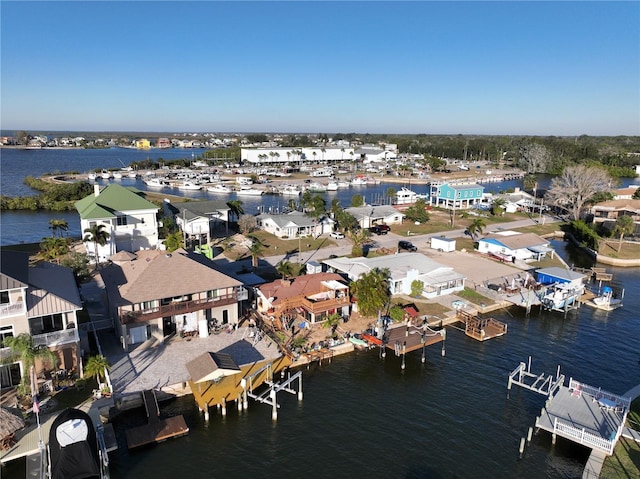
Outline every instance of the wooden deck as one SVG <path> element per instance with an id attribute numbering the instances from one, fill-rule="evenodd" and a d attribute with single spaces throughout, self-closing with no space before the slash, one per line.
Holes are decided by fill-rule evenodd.
<path id="1" fill-rule="evenodd" d="M 155 392 L 151 390 L 145 390 L 142 394 L 144 404 L 148 419 L 148 424 L 129 429 L 125 432 L 128 448 L 131 449 L 154 443 L 161 442 L 168 439 L 185 435 L 190 431 L 182 415 L 160 420 L 159 413 L 159 408 Z"/>
<path id="2" fill-rule="evenodd" d="M 471 314 L 462 310 L 458 310 L 457 315 L 458 319 L 465 324 L 465 334 L 470 337 L 479 341 L 483 341 L 501 336 L 507 333 L 507 324 L 492 318 L 481 318 L 476 315 Z"/>
<path id="3" fill-rule="evenodd" d="M 536 420 L 536 427 L 590 448 L 600 450 L 606 454 L 611 455 L 617 441 L 622 433 L 627 414 L 626 408 L 615 409 L 602 407 L 599 403 L 597 397 L 583 392 L 578 389 L 562 386 L 542 410 L 541 415 Z"/>
<path id="4" fill-rule="evenodd" d="M 414 326 L 402 325 L 390 328 L 385 332 L 384 344 L 387 349 L 395 350 L 396 354 L 410 352 L 444 341 L 446 337 L 445 330 L 436 331 L 428 329 L 419 328 Z"/>

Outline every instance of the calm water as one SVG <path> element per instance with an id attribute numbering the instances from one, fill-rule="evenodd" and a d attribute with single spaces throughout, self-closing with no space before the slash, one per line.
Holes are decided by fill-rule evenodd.
<path id="1" fill-rule="evenodd" d="M 406 370 L 400 371 L 400 359 L 392 355 L 381 361 L 376 351 L 354 353 L 303 371 L 304 401 L 298 402 L 295 397 L 281 392 L 278 398 L 281 405 L 278 422 L 271 422 L 271 407 L 251 402 L 249 410 L 239 414 L 231 407 L 225 420 L 215 414 L 206 426 L 191 398 L 182 398 L 163 405 L 163 415 L 184 414 L 191 431 L 188 436 L 130 453 L 125 450 L 124 428 L 144 422 L 142 411 L 130 411 L 114 424 L 122 450 L 111 454 L 112 478 L 162 477 L 225 478 L 230 476 L 272 478 L 314 477 L 351 478 L 366 476 L 376 478 L 580 478 L 589 451 L 562 439 L 553 447 L 548 433 L 536 435 L 522 459 L 518 460 L 518 445 L 544 404 L 544 397 L 516 387 L 506 399 L 507 374 L 531 354 L 534 372 L 554 373 L 559 364 L 566 376 L 622 394 L 640 382 L 640 275 L 637 269 L 613 269 L 614 278 L 628 290 L 623 308 L 607 313 L 585 308 L 564 318 L 559 314 L 533 312 L 527 319 L 518 308 L 492 315 L 510 325 L 508 335 L 480 344 L 454 329 L 448 329 L 445 358 L 439 346 L 428 348 L 426 365 L 420 363 L 420 351 L 408 355 Z M 31 215 L 17 231 L 37 238 L 47 234 L 48 215 L 41 225 Z M 355 192 L 367 195 L 383 192 L 387 186 L 359 188 L 337 193 L 344 205 Z M 278 197 L 243 198 L 247 212 L 261 203 L 277 206 Z M 587 265 L 589 260 L 565 249 L 562 241 L 554 244 L 570 263 Z M 24 477 L 24 467 L 17 464 L 2 471 L 2 477 Z M 41 171 L 119 166 L 115 163 L 84 167 L 46 168 Z M 3 245 L 9 216 L 2 215 Z M 6 157 L 3 150 L 3 189 Z"/>
<path id="2" fill-rule="evenodd" d="M 640 307 L 638 295 L 628 294 L 623 308 L 610 313 L 596 312 L 586 307 L 564 319 L 561 315 L 536 312 L 527 318 L 518 310 L 501 311 L 493 316 L 509 324 L 508 335 L 482 343 L 470 339 L 456 329 L 448 329 L 445 358 L 439 346 L 428 348 L 426 365 L 420 363 L 420 351 L 408 355 L 406 370 L 400 371 L 400 359 L 392 355 L 381 361 L 377 351 L 359 352 L 334 359 L 332 363 L 303 370 L 304 401 L 283 393 L 278 396 L 281 406 L 277 422 L 271 422 L 271 407 L 250 402 L 249 410 L 239 414 L 231 407 L 227 417 L 214 416 L 207 426 L 189 397 L 163 405 L 163 415 L 184 414 L 191 430 L 188 436 L 134 452 L 120 451 L 111 456 L 112 478 L 163 477 L 223 478 L 232 476 L 274 478 L 315 477 L 320 478 L 579 478 L 590 451 L 561 439 L 553 446 L 549 435 L 543 432 L 534 437 L 520 461 L 518 457 L 519 440 L 534 423 L 545 397 L 514 387 L 508 400 L 506 396 L 507 374 L 531 354 L 533 372 L 554 373 L 559 364 L 564 375 L 622 394 L 640 382 L 640 318 L 636 312 Z M 623 282 L 628 291 L 638 291 L 640 280 L 637 270 L 613 269 L 616 281 Z M 128 413 L 115 424 L 120 443 L 124 444 L 124 427 L 143 423 L 142 410 Z"/>
<path id="3" fill-rule="evenodd" d="M 36 193 L 21 182 L 26 175 L 39 176 L 46 173 L 72 171 L 86 172 L 101 168 L 118 168 L 131 163 L 149 158 L 157 161 L 161 158 L 167 159 L 190 158 L 192 152 L 197 157 L 203 150 L 165 149 L 153 149 L 144 151 L 135 149 L 116 148 L 100 150 L 32 150 L 0 149 L 1 158 L 0 167 L 0 186 L 4 195 L 27 195 Z M 49 220 L 53 218 L 65 219 L 69 226 L 69 236 L 81 237 L 80 222 L 77 212 L 21 211 L 2 211 L 1 216 L 0 245 L 39 242 L 43 236 L 50 235 Z M 360 186 L 334 192 L 327 192 L 325 196 L 328 206 L 334 197 L 338 198 L 343 206 L 349 206 L 353 194 L 362 194 L 369 203 L 384 197 L 385 191 L 391 186 L 399 189 L 402 185 L 381 184 L 374 186 Z M 280 210 L 287 205 L 289 197 L 265 195 L 259 197 L 240 197 L 245 212 L 249 214 L 257 213 L 260 208 L 275 210 Z M 235 193 L 228 195 L 216 195 L 201 191 L 181 191 L 175 188 L 161 190 L 169 194 L 202 199 L 237 199 Z M 485 185 L 487 191 L 496 191 L 521 186 L 521 182 L 509 181 Z M 124 186 L 134 186 L 142 191 L 150 190 L 141 179 L 124 178 L 117 181 Z M 418 193 L 427 193 L 427 186 L 406 184 Z M 96 180 L 103 186 L 107 184 L 107 180 Z"/>

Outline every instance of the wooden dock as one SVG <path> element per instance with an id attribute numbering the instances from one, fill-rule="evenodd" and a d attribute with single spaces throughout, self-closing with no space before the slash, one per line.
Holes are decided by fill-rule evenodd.
<path id="1" fill-rule="evenodd" d="M 150 390 L 145 390 L 142 394 L 143 401 L 147 415 L 148 424 L 130 429 L 125 432 L 128 448 L 131 449 L 163 441 L 168 439 L 185 435 L 190 431 L 182 415 L 160 420 L 158 402 L 154 391 Z"/>
<path id="2" fill-rule="evenodd" d="M 555 376 L 543 373 L 535 374 L 531 372 L 531 357 L 528 364 L 522 362 L 510 373 L 508 381 L 508 392 L 513 384 L 549 397 L 535 421 L 536 430 L 544 430 L 552 434 L 552 441 L 554 445 L 558 436 L 599 451 L 611 456 L 617 441 L 622 434 L 631 402 L 630 398 L 622 397 L 595 387 L 570 379 L 568 387 L 564 386 L 565 376 L 560 374 L 559 366 Z"/>
<path id="3" fill-rule="evenodd" d="M 477 315 L 473 315 L 463 310 L 457 310 L 457 318 L 465 324 L 465 334 L 470 337 L 477 340 L 483 341 L 504 335 L 507 333 L 507 324 L 492 318 L 481 318 Z"/>
<path id="4" fill-rule="evenodd" d="M 437 331 L 425 326 L 421 327 L 411 326 L 405 324 L 389 328 L 385 332 L 383 336 L 383 344 L 381 347 L 381 356 L 385 357 L 384 350 L 389 349 L 393 350 L 396 356 L 402 356 L 401 370 L 405 368 L 405 353 L 421 349 L 422 351 L 422 362 L 426 362 L 426 347 L 432 345 L 442 342 L 442 356 L 445 356 L 444 342 L 446 338 L 446 330 L 442 329 Z"/>

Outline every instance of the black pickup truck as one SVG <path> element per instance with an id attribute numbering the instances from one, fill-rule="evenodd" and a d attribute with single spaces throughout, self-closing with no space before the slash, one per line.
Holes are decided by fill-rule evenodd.
<path id="1" fill-rule="evenodd" d="M 390 231 L 390 227 L 388 225 L 382 224 L 378 224 L 380 225 L 375 225 L 369 228 L 369 231 L 376 234 L 381 235 L 386 234 Z"/>

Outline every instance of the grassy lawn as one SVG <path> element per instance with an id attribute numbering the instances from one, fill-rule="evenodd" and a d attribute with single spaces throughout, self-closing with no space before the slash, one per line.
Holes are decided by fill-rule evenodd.
<path id="1" fill-rule="evenodd" d="M 603 479 L 626 478 L 635 478 L 640 477 L 640 443 L 622 438 L 617 444 L 611 457 L 606 458 L 599 477 Z M 631 403 L 631 410 L 627 419 L 627 425 L 640 430 L 640 397 Z"/>
<path id="2" fill-rule="evenodd" d="M 561 227 L 563 223 L 549 223 L 544 225 L 540 224 L 534 225 L 513 229 L 517 231 L 524 233 L 532 233 L 536 234 L 540 236 L 555 232 L 556 231 L 561 231 Z"/>
<path id="3" fill-rule="evenodd" d="M 273 235 L 264 231 L 256 230 L 250 234 L 257 238 L 265 247 L 261 256 L 264 257 L 282 255 L 293 255 L 297 253 L 300 247 L 302 252 L 310 251 L 327 247 L 336 246 L 335 241 L 326 237 L 322 237 L 315 239 L 311 237 L 298 239 L 280 239 Z M 241 244 L 244 238 L 240 235 L 232 236 L 228 242 L 224 239 L 220 241 L 220 245 L 225 248 L 225 254 L 234 260 L 251 257 L 247 248 Z"/>
<path id="4" fill-rule="evenodd" d="M 457 292 L 455 295 L 471 303 L 481 306 L 482 304 L 489 305 L 494 304 L 493 300 L 478 293 L 474 290 L 466 287 L 463 291 Z"/>
<path id="5" fill-rule="evenodd" d="M 635 259 L 640 258 L 640 243 L 622 243 L 622 247 L 620 252 L 618 252 L 618 241 L 614 240 L 601 240 L 599 243 L 599 249 L 598 253 L 605 256 L 621 259 Z"/>

